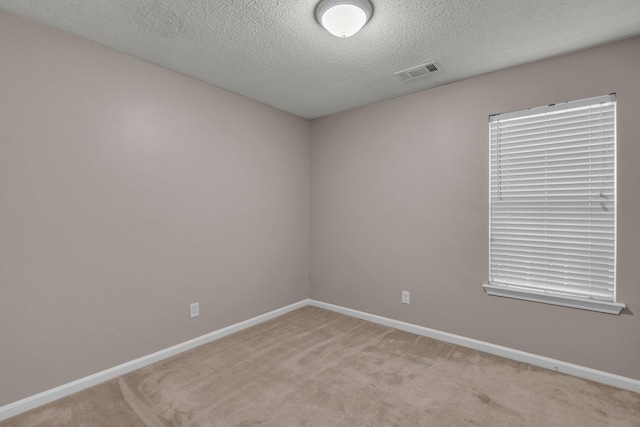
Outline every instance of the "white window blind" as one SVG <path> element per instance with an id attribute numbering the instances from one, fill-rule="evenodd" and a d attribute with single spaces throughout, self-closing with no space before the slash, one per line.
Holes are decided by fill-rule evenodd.
<path id="1" fill-rule="evenodd" d="M 615 303 L 616 198 L 616 95 L 607 96 L 490 116 L 490 243 L 489 285 L 485 285 L 486 292 L 497 294 L 573 306 L 580 305 L 580 299 Z"/>

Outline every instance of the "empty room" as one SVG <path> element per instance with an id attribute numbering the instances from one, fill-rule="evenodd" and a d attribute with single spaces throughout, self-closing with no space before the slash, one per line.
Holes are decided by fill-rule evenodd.
<path id="1" fill-rule="evenodd" d="M 0 0 L 0 426 L 640 426 L 640 105 L 640 2 L 636 0 L 407 0 L 134 0 Z"/>

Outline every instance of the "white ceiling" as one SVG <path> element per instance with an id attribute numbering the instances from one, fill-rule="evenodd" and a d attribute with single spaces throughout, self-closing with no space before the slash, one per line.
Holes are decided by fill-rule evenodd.
<path id="1" fill-rule="evenodd" d="M 343 40 L 332 36 L 315 22 L 314 11 L 318 0 L 0 0 L 0 8 L 73 34 L 305 118 L 314 118 L 456 81 L 496 70 L 625 38 L 640 34 L 640 0 L 372 0 L 374 11 L 371 21 L 355 36 Z M 402 82 L 393 76 L 394 72 L 434 60 L 442 67 L 442 71 L 408 82 Z"/>

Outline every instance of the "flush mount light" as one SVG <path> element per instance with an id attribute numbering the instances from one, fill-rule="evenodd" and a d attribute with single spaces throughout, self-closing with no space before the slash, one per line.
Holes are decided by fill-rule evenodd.
<path id="1" fill-rule="evenodd" d="M 322 0 L 319 4 L 316 10 L 316 17 L 319 23 L 328 31 L 335 36 L 343 38 L 349 37 L 355 34 L 365 25 L 372 15 L 372 4 L 367 0 Z"/>

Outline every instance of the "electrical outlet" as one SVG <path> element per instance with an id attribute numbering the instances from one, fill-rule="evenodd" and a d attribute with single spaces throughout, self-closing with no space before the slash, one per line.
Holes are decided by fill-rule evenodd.
<path id="1" fill-rule="evenodd" d="M 410 292 L 408 291 L 402 291 L 402 303 L 405 304 L 410 304 Z"/>
<path id="2" fill-rule="evenodd" d="M 195 302 L 190 304 L 190 317 L 191 319 L 195 318 L 199 316 L 199 302 Z"/>

